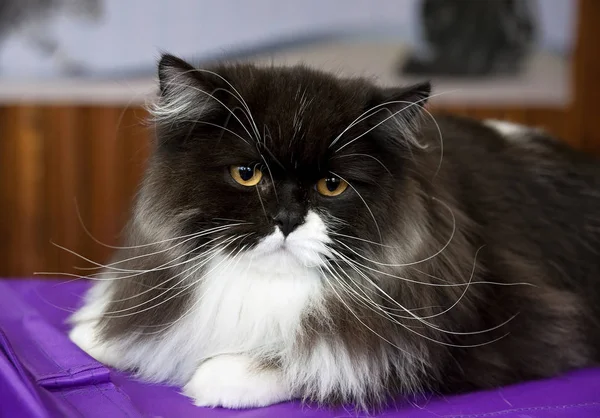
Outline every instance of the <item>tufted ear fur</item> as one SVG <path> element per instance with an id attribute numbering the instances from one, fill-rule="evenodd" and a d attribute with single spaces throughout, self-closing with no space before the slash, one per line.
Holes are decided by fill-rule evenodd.
<path id="1" fill-rule="evenodd" d="M 425 82 L 406 87 L 380 89 L 369 102 L 366 110 L 373 109 L 372 116 L 368 119 L 373 126 L 377 126 L 382 130 L 386 131 L 392 136 L 397 137 L 400 131 L 404 139 L 417 146 L 420 146 L 415 137 L 418 131 L 423 113 L 423 109 L 431 93 L 431 86 L 430 82 Z"/>
<path id="2" fill-rule="evenodd" d="M 159 91 L 159 98 L 148 108 L 155 122 L 165 121 L 169 123 L 202 119 L 223 106 L 218 101 L 214 96 L 214 91 L 224 83 L 218 76 L 211 72 L 197 69 L 185 61 L 169 54 L 164 54 L 161 58 L 158 65 Z"/>

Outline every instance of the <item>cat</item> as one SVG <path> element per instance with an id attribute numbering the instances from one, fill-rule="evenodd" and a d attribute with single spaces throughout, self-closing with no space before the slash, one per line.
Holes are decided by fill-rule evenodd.
<path id="1" fill-rule="evenodd" d="M 159 62 L 159 97 L 150 108 L 157 140 L 122 244 L 87 295 L 84 305 L 73 315 L 70 339 L 98 360 L 119 369 L 131 370 L 144 380 L 176 383 L 199 406 L 237 408 L 258 407 L 295 399 L 327 405 L 349 403 L 372 410 L 398 395 L 458 393 L 557 375 L 569 370 L 596 365 L 600 357 L 600 169 L 598 162 L 540 130 L 498 121 L 476 121 L 443 114 L 433 118 L 425 106 L 431 91 L 430 83 L 384 89 L 365 79 L 346 79 L 305 67 L 259 67 L 248 63 L 220 64 L 204 70 L 167 54 Z"/>
<path id="2" fill-rule="evenodd" d="M 429 51 L 419 51 L 402 64 L 404 73 L 421 75 L 432 74 L 459 77 L 471 77 L 497 75 L 514 75 L 522 70 L 531 51 L 537 34 L 536 3 L 529 0 L 488 0 L 484 2 L 477 0 L 447 0 L 443 2 L 435 0 L 422 0 L 421 5 L 421 16 L 424 40 Z"/>

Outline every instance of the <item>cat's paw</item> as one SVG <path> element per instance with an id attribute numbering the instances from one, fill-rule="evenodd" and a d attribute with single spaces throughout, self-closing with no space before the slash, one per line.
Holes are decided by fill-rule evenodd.
<path id="1" fill-rule="evenodd" d="M 281 372 L 276 369 L 259 369 L 254 366 L 254 362 L 251 358 L 240 355 L 221 355 L 208 360 L 201 364 L 190 380 L 183 388 L 183 393 L 194 400 L 195 405 L 210 407 L 241 408 L 262 407 L 292 399 L 292 395 L 286 384 Z"/>
<path id="2" fill-rule="evenodd" d="M 85 322 L 77 323 L 69 333 L 69 339 L 89 355 L 100 362 L 109 365 L 116 365 L 118 361 L 118 357 L 115 352 L 110 346 L 101 342 L 98 337 L 96 323 L 95 321 L 87 321 Z"/>

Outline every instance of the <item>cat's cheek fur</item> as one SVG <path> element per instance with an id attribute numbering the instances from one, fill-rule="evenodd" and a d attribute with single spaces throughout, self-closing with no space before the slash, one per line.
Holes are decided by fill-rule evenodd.
<path id="1" fill-rule="evenodd" d="M 252 358 L 242 355 L 222 355 L 210 359 L 203 362 L 183 389 L 183 393 L 192 399 L 197 406 L 212 407 L 242 408 L 267 406 L 292 399 L 293 396 L 280 370 L 276 368 L 261 368 Z"/>

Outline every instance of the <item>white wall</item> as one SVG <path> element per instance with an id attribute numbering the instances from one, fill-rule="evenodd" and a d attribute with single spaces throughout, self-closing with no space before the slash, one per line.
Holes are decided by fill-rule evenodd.
<path id="1" fill-rule="evenodd" d="M 105 0 L 106 20 L 98 26 L 61 18 L 54 23 L 53 31 L 69 54 L 97 71 L 118 71 L 122 69 L 152 67 L 160 49 L 184 56 L 200 56 L 280 40 L 300 34 L 357 28 L 388 29 L 396 36 L 410 43 L 416 42 L 418 35 L 417 16 L 418 0 L 248 0 Z M 19 77 L 55 75 L 55 69 L 51 60 L 38 56 L 20 37 L 14 36 L 8 40 L 0 51 L 0 74 Z M 539 0 L 542 20 L 542 46 L 568 51 L 572 39 L 572 20 L 574 5 L 573 0 Z"/>

